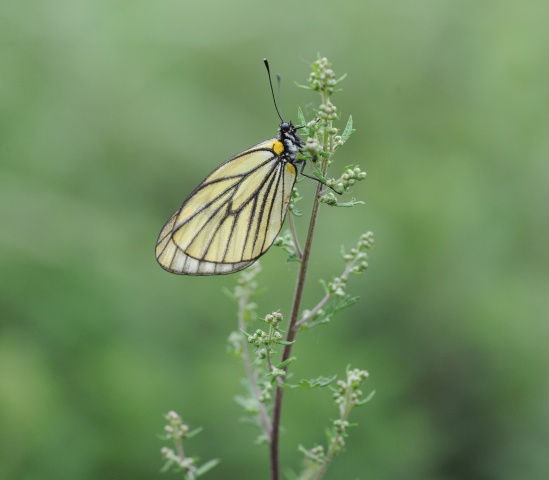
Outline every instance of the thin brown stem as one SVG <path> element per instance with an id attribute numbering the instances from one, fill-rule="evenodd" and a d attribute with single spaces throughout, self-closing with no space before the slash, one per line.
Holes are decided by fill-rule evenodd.
<path id="1" fill-rule="evenodd" d="M 319 194 L 322 186 L 319 182 L 312 208 L 308 232 L 305 244 L 303 250 L 298 272 L 288 327 L 286 337 L 286 342 L 294 342 L 298 331 L 295 327 L 297 323 L 306 280 L 308 266 L 320 203 L 319 200 Z M 281 415 L 282 411 L 283 387 L 279 384 L 276 388 L 271 427 L 270 455 L 271 465 L 271 480 L 279 480 L 280 476 L 279 465 L 279 438 Z M 293 343 L 285 345 L 282 355 L 281 361 L 284 362 L 291 357 Z M 283 368 L 287 372 L 287 366 Z"/>

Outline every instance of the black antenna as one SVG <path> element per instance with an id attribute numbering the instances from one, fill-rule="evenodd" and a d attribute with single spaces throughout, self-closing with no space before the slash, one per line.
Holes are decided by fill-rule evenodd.
<path id="1" fill-rule="evenodd" d="M 281 121 L 284 122 L 284 121 L 280 113 L 275 96 L 272 82 L 271 77 L 270 69 L 268 61 L 265 57 L 264 59 L 264 63 L 267 70 L 272 96 L 276 111 Z"/>
<path id="2" fill-rule="evenodd" d="M 281 97 L 281 76 L 278 72 L 276 75 L 277 81 L 277 102 L 279 106 L 280 110 L 282 110 Z"/>

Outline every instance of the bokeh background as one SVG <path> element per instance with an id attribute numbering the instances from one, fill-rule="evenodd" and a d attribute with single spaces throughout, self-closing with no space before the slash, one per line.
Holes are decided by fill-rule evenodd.
<path id="1" fill-rule="evenodd" d="M 159 472 L 163 414 L 175 408 L 191 426 L 204 426 L 204 432 L 187 445 L 188 452 L 203 459 L 220 458 L 222 462 L 207 479 L 268 478 L 266 448 L 254 444 L 256 430 L 240 422 L 242 413 L 232 398 L 240 392 L 241 365 L 226 354 L 225 339 L 236 326 L 233 303 L 222 291 L 233 287 L 238 277 L 200 278 L 171 276 L 157 266 L 152 250 L 162 224 L 200 180 L 227 157 L 275 134 L 278 124 L 261 59 L 265 56 L 283 76 L 282 109 L 286 118 L 295 120 L 298 105 L 311 115 L 316 96 L 294 86 L 305 81 L 318 53 L 329 57 L 337 74 L 349 73 L 334 101 L 344 117 L 352 113 L 357 131 L 338 155 L 339 166 L 358 162 L 369 174 L 354 194 L 367 205 L 351 210 L 322 209 L 305 303 L 311 306 L 322 292 L 317 280 L 340 272 L 339 245 L 353 245 L 362 232 L 373 229 L 377 238 L 367 274 L 352 281 L 350 291 L 362 300 L 329 325 L 302 335 L 296 348 L 298 377 L 343 374 L 348 363 L 371 372 L 365 391 L 377 390 L 372 402 L 356 411 L 346 454 L 336 460 L 326 478 L 469 480 L 545 479 L 549 470 L 549 260 L 547 250 L 549 234 L 549 7 L 546 1 L 411 1 L 265 2 L 238 0 L 230 2 L 66 0 L 36 2 L 1 2 L 0 14 L 0 479 L 64 480 L 172 478 Z M 284 412 L 283 469 L 299 468 L 298 444 L 313 446 L 335 414 L 328 390 L 287 393 Z M 265 293 L 257 299 L 260 312 L 288 311 L 296 271 L 275 248 L 263 259 Z M 309 196 L 315 187 L 303 182 L 301 192 Z"/>

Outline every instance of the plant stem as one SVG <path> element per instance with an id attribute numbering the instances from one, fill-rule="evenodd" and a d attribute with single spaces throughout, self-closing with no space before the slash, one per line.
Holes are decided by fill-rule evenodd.
<path id="1" fill-rule="evenodd" d="M 255 398 L 259 399 L 261 395 L 260 388 L 257 381 L 257 375 L 252 366 L 247 343 L 244 339 L 244 335 L 242 335 L 241 340 L 243 342 L 242 351 L 242 358 L 249 384 Z M 267 410 L 264 403 L 258 401 L 259 418 L 263 429 L 266 435 L 270 438 L 271 434 L 271 425 Z M 250 300 L 249 295 L 241 297 L 239 300 L 238 319 L 238 325 L 241 332 L 245 330 L 245 323 L 244 318 L 246 307 Z"/>
<path id="2" fill-rule="evenodd" d="M 286 336 L 286 341 L 290 342 L 294 342 L 298 331 L 295 327 L 298 320 L 301 302 L 303 295 L 308 266 L 316 224 L 320 204 L 319 199 L 322 186 L 319 182 L 316 192 L 312 208 L 308 232 L 299 267 L 289 323 Z M 279 436 L 283 394 L 284 390 L 280 382 L 276 388 L 271 427 L 270 448 L 270 452 L 271 480 L 279 480 L 280 476 L 279 465 Z M 293 343 L 285 346 L 282 355 L 281 363 L 288 360 L 291 355 Z M 283 370 L 287 372 L 287 365 Z"/>
<path id="3" fill-rule="evenodd" d="M 290 212 L 289 219 L 290 229 L 293 241 L 297 256 L 300 261 L 303 257 L 303 253 L 300 246 L 295 223 L 294 215 Z"/>

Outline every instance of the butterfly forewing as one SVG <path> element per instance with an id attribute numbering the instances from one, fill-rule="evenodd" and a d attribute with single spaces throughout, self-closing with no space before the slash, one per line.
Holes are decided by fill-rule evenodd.
<path id="1" fill-rule="evenodd" d="M 277 139 L 272 139 L 257 145 L 228 160 L 210 174 L 195 190 L 166 224 L 160 234 L 156 249 L 157 260 L 163 268 L 174 273 L 197 275 L 227 274 L 242 270 L 254 262 L 269 249 L 282 227 L 297 174 L 295 166 L 282 160 L 273 149 Z"/>

